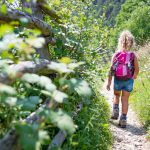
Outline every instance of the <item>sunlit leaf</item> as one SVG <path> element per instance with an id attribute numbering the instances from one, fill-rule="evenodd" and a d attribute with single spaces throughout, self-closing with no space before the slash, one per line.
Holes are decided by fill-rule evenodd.
<path id="1" fill-rule="evenodd" d="M 76 63 L 72 63 L 68 64 L 68 68 L 73 69 L 73 70 L 81 65 L 85 64 L 83 63 L 85 62 L 80 62 Z"/>
<path id="2" fill-rule="evenodd" d="M 74 72 L 74 71 L 68 68 L 66 64 L 62 63 L 51 62 L 51 64 L 47 66 L 52 70 L 54 70 L 60 73 L 69 73 Z"/>
<path id="3" fill-rule="evenodd" d="M 0 8 L 0 11 L 4 14 L 8 13 L 7 12 L 7 9 L 6 4 L 2 4 Z"/>
<path id="4" fill-rule="evenodd" d="M 68 89 L 72 91 L 74 90 L 75 91 L 81 96 L 86 97 L 90 97 L 92 94 L 91 88 L 90 88 L 88 83 L 86 81 L 73 78 L 69 79 L 71 80 L 66 80 L 62 79 L 61 78 L 60 83 L 62 86 L 65 85 L 63 86 L 67 85 Z"/>
<path id="5" fill-rule="evenodd" d="M 32 9 L 31 8 L 27 8 L 26 6 L 26 8 L 24 7 L 25 12 L 30 13 L 28 14 L 32 14 Z"/>
<path id="6" fill-rule="evenodd" d="M 38 38 L 31 39 L 31 38 L 26 40 L 27 43 L 36 48 L 41 48 L 45 42 L 44 38 L 40 37 Z"/>
<path id="7" fill-rule="evenodd" d="M 40 77 L 38 75 L 34 74 L 30 74 L 26 73 L 26 75 L 25 73 L 21 79 L 24 81 L 31 83 L 38 83 L 40 81 Z"/>
<path id="8" fill-rule="evenodd" d="M 9 25 L 3 24 L 4 25 L 0 25 L 0 37 L 1 37 L 5 34 L 11 33 L 13 31 L 13 27 Z"/>
<path id="9" fill-rule="evenodd" d="M 0 83 L 0 93 L 2 94 L 15 95 L 16 93 L 16 91 L 13 87 L 6 85 Z"/>
<path id="10" fill-rule="evenodd" d="M 38 84 L 42 87 L 44 87 L 47 91 L 52 92 L 55 90 L 56 90 L 56 86 L 52 83 L 51 79 L 47 78 L 49 77 L 41 76 L 39 82 L 38 80 Z"/>
<path id="11" fill-rule="evenodd" d="M 57 90 L 55 91 L 54 92 L 52 96 L 56 102 L 61 103 L 63 103 L 66 98 L 68 98 L 67 94 L 64 93 Z"/>
<path id="12" fill-rule="evenodd" d="M 17 98 L 15 97 L 9 97 L 4 101 L 11 106 L 15 106 L 17 101 Z"/>
<path id="13" fill-rule="evenodd" d="M 71 133 L 75 132 L 75 126 L 71 117 L 69 116 L 61 110 L 57 111 L 59 112 L 50 111 L 50 117 L 52 122 L 62 130 L 67 132 L 69 134 L 73 134 Z"/>
<path id="14" fill-rule="evenodd" d="M 48 133 L 46 131 L 40 130 L 39 133 L 39 140 L 42 141 L 50 141 L 50 139 Z"/>
<path id="15" fill-rule="evenodd" d="M 81 80 L 77 81 L 75 79 L 71 79 L 70 81 L 75 84 L 75 89 L 80 96 L 85 96 L 85 97 L 89 96 L 87 97 L 91 96 L 92 92 L 91 89 L 86 81 L 83 80 L 79 81 Z"/>
<path id="16" fill-rule="evenodd" d="M 63 58 L 59 59 L 59 62 L 67 64 L 71 63 L 73 61 L 68 57 L 61 57 Z"/>

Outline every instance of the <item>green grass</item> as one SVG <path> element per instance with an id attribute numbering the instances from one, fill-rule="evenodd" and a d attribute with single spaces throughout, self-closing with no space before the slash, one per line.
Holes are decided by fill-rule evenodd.
<path id="1" fill-rule="evenodd" d="M 149 134 L 150 130 L 150 77 L 148 77 L 147 73 L 149 72 L 144 72 L 140 74 L 138 79 L 135 82 L 134 88 L 134 92 L 132 94 L 130 100 L 131 98 L 131 105 L 132 103 L 134 110 L 135 108 L 135 111 L 139 117 L 139 118 L 144 125 L 148 131 L 149 135 L 148 136 L 150 139 L 150 132 Z"/>
<path id="2" fill-rule="evenodd" d="M 80 113 L 78 118 L 76 118 L 76 123 L 78 126 L 77 132 L 67 140 L 66 144 L 63 146 L 63 150 L 109 150 L 111 146 L 112 142 L 112 136 L 109 127 L 109 107 L 104 97 L 94 95 L 92 103 L 88 106 L 83 108 L 83 109 Z"/>

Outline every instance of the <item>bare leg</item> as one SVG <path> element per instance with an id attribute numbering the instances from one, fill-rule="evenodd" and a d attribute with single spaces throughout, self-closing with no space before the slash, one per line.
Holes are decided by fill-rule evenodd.
<path id="1" fill-rule="evenodd" d="M 121 91 L 114 91 L 113 105 L 113 110 L 112 114 L 111 119 L 118 119 L 119 115 L 119 103 Z"/>
<path id="2" fill-rule="evenodd" d="M 121 96 L 121 91 L 118 91 L 114 90 L 114 93 L 113 104 L 119 104 L 120 94 Z"/>
<path id="3" fill-rule="evenodd" d="M 121 102 L 122 100 L 122 114 L 127 114 L 128 110 L 128 101 L 130 94 L 130 92 L 124 91 L 122 91 Z"/>

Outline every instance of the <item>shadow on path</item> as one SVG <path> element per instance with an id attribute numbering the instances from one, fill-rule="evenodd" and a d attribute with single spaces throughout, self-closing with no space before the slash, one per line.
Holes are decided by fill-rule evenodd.
<path id="1" fill-rule="evenodd" d="M 110 118 L 110 123 L 114 126 L 120 129 L 121 130 L 126 130 L 128 132 L 132 133 L 134 135 L 140 135 L 141 136 L 146 134 L 146 133 L 143 129 L 143 127 L 137 127 L 132 125 L 128 123 L 126 128 L 122 128 L 118 125 L 118 121 L 115 120 L 115 121 L 111 119 Z"/>

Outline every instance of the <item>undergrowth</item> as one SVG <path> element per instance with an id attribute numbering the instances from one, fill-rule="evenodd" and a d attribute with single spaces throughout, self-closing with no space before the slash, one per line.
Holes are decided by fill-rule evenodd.
<path id="1" fill-rule="evenodd" d="M 76 118 L 76 123 L 78 126 L 77 132 L 67 140 L 66 144 L 63 146 L 63 150 L 81 150 L 79 149 L 86 150 L 90 150 L 88 149 L 95 150 L 109 150 L 110 147 L 112 143 L 112 136 L 109 127 L 109 119 L 108 121 L 109 115 L 109 108 L 107 103 L 103 96 L 99 96 L 101 95 L 97 96 L 96 93 L 93 97 L 91 104 L 87 105 L 89 106 L 84 107 L 80 113 L 78 118 Z"/>
<path id="2" fill-rule="evenodd" d="M 149 93 L 150 85 L 150 70 L 149 68 L 150 60 L 148 56 L 150 55 L 149 46 L 145 46 L 145 48 L 142 48 L 139 52 L 139 54 L 140 72 L 138 77 L 137 80 L 135 80 L 134 90 L 131 96 L 131 103 L 135 111 L 139 117 L 139 118 L 146 128 L 148 133 L 148 137 L 150 140 L 150 91 Z"/>

